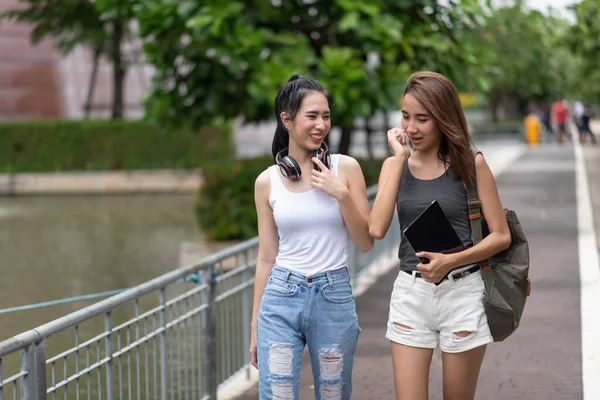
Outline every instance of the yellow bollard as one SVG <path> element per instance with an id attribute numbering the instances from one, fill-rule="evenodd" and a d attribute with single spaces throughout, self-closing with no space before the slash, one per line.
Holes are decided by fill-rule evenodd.
<path id="1" fill-rule="evenodd" d="M 525 131 L 526 140 L 530 145 L 535 146 L 539 145 L 540 139 L 540 122 L 538 118 L 533 115 L 529 115 L 524 119 Z"/>

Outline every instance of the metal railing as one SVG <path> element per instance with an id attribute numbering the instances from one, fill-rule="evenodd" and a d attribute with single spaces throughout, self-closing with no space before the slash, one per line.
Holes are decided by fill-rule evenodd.
<path id="1" fill-rule="evenodd" d="M 217 389 L 233 376 L 250 375 L 249 352 L 250 324 L 253 296 L 254 270 L 258 248 L 258 239 L 254 238 L 207 257 L 196 264 L 178 269 L 60 318 L 0 342 L 0 399 L 42 399 L 49 398 L 93 399 L 216 399 Z M 373 250 L 362 255 L 351 243 L 349 258 L 350 277 L 355 282 L 372 267 L 391 256 L 397 247 L 399 239 L 397 224 L 393 224 L 386 238 L 377 242 Z M 372 187 L 367 191 L 370 202 L 374 200 L 376 188 Z M 184 279 L 190 275 L 198 279 Z"/>

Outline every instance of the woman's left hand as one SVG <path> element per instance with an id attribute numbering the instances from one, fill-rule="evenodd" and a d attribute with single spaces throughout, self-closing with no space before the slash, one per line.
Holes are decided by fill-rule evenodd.
<path id="1" fill-rule="evenodd" d="M 349 192 L 348 188 L 343 183 L 333 172 L 332 170 L 328 168 L 317 158 L 313 156 L 312 160 L 321 170 L 312 169 L 312 177 L 311 175 L 312 186 L 326 193 L 339 201 L 348 196 Z"/>
<path id="2" fill-rule="evenodd" d="M 450 270 L 451 267 L 448 256 L 441 253 L 419 252 L 415 254 L 422 261 L 417 265 L 417 269 L 421 274 L 425 281 L 432 283 L 439 283 Z M 428 262 L 422 259 L 430 260 Z M 424 261 L 428 263 L 423 263 Z"/>

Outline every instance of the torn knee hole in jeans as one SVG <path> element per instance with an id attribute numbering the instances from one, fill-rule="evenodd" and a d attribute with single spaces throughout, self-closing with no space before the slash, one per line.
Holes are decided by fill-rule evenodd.
<path id="1" fill-rule="evenodd" d="M 320 390 L 322 400 L 342 400 L 342 384 L 340 383 L 331 384 L 327 383 L 322 385 Z"/>
<path id="2" fill-rule="evenodd" d="M 289 382 L 272 382 L 271 386 L 272 394 L 272 400 L 294 400 L 293 385 L 291 381 Z"/>
<path id="3" fill-rule="evenodd" d="M 277 343 L 271 343 L 269 349 L 269 367 L 272 396 L 272 400 L 294 400 L 294 395 L 293 384 L 292 380 L 293 376 L 293 347 L 291 344 Z"/>
<path id="4" fill-rule="evenodd" d="M 395 322 L 392 324 L 395 326 L 396 330 L 400 332 L 400 333 L 409 334 L 413 333 L 414 332 L 414 328 Z"/>
<path id="5" fill-rule="evenodd" d="M 324 349 L 319 352 L 319 357 L 321 376 L 320 375 L 321 386 L 320 391 L 321 399 L 326 400 L 341 400 L 342 396 L 342 387 L 343 355 L 337 346 L 333 346 L 328 349 Z"/>
<path id="6" fill-rule="evenodd" d="M 272 375 L 285 376 L 292 376 L 292 370 L 293 346 L 289 344 L 272 343 L 269 348 L 269 371 Z"/>
<path id="7" fill-rule="evenodd" d="M 323 381 L 340 380 L 342 375 L 343 365 L 343 356 L 341 352 L 336 345 L 328 349 L 319 351 L 319 357 L 321 374 L 321 378 Z"/>

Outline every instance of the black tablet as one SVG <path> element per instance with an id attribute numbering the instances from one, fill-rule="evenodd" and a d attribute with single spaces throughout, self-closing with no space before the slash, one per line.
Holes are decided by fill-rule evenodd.
<path id="1" fill-rule="evenodd" d="M 403 231 L 404 235 L 411 245 L 415 252 L 425 251 L 448 254 L 458 252 L 464 250 L 464 246 L 438 202 L 435 200 Z"/>

